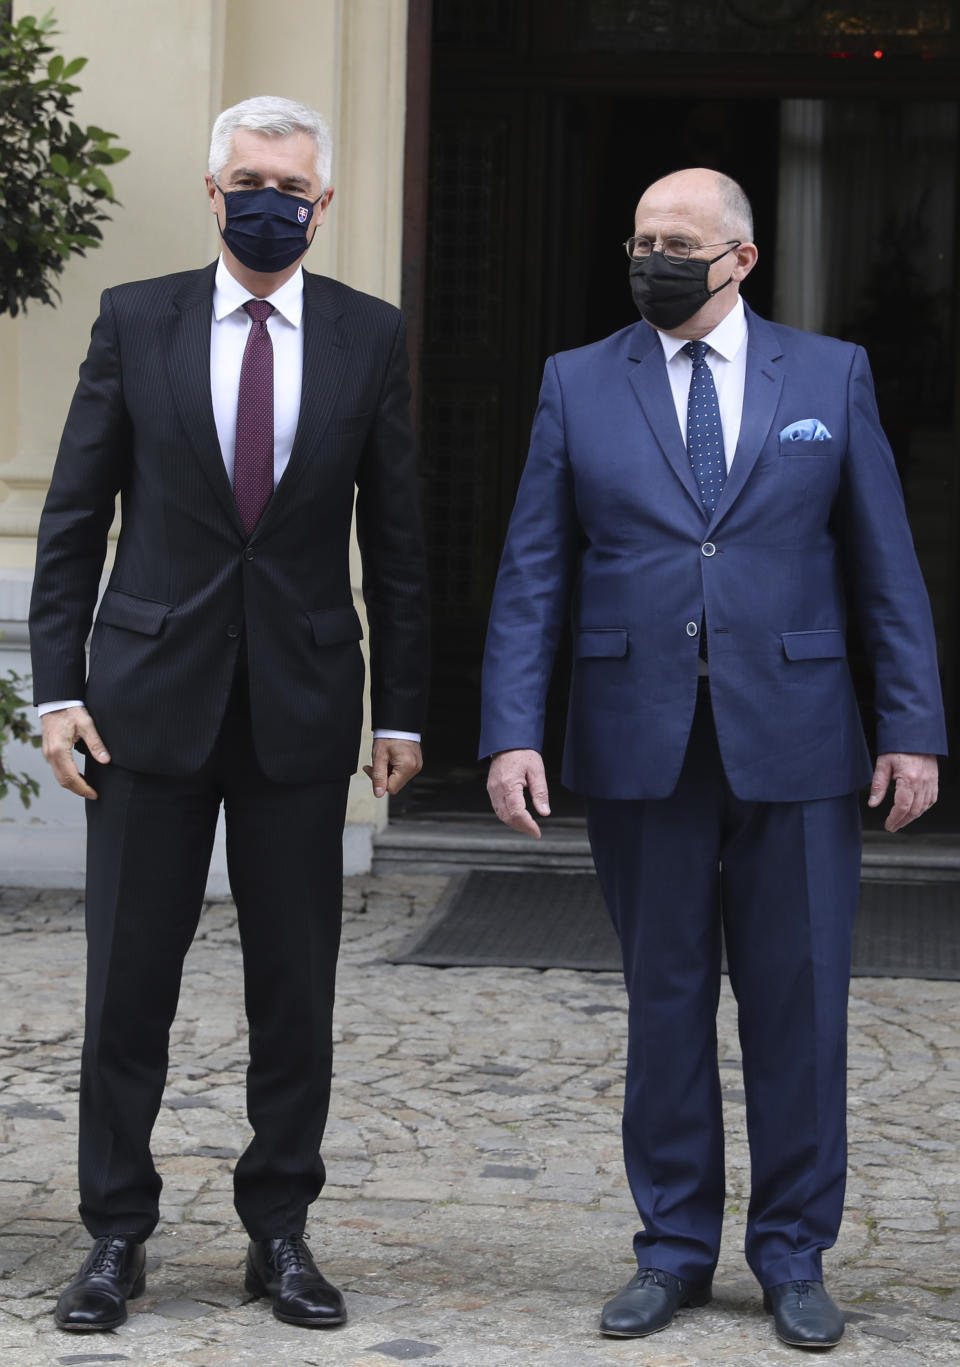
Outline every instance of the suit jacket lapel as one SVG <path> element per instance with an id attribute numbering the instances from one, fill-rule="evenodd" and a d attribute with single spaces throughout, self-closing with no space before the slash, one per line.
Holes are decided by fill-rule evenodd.
<path id="1" fill-rule="evenodd" d="M 332 413 L 348 360 L 348 342 L 340 318 L 342 310 L 330 291 L 324 278 L 304 272 L 303 356 L 300 413 L 289 462 L 258 525 L 257 532 L 280 514 L 293 495 L 297 482 L 321 438 Z"/>
<path id="2" fill-rule="evenodd" d="M 162 321 L 165 357 L 172 391 L 189 440 L 215 494 L 241 537 L 246 537 L 223 461 L 213 413 L 210 380 L 210 343 L 213 287 L 216 268 L 214 264 L 190 276 L 184 288 L 174 301 L 173 311 Z"/>
<path id="3" fill-rule="evenodd" d="M 746 371 L 740 431 L 733 463 L 708 529 L 710 533 L 727 513 L 741 493 L 756 463 L 775 417 L 784 379 L 781 363 L 782 351 L 772 327 L 747 308 L 748 331 Z"/>
<path id="4" fill-rule="evenodd" d="M 642 407 L 651 430 L 673 470 L 701 513 L 703 506 L 680 430 L 662 347 L 653 328 L 645 324 L 639 324 L 631 341 L 630 359 L 634 362 L 629 378 L 632 387 Z"/>

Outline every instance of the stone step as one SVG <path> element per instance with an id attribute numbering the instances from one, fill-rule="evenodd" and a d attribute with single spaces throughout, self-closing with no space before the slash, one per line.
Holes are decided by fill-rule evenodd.
<path id="1" fill-rule="evenodd" d="M 563 825 L 550 825 L 549 832 L 538 841 L 512 831 L 492 818 L 466 818 L 461 821 L 412 820 L 395 822 L 374 838 L 372 870 L 375 874 L 413 872 L 436 874 L 456 873 L 471 868 L 495 868 L 505 871 L 545 870 L 579 872 L 592 870 L 593 866 L 584 823 L 572 821 Z"/>
<path id="2" fill-rule="evenodd" d="M 396 873 L 453 874 L 472 868 L 494 868 L 504 871 L 591 871 L 593 866 L 584 822 L 570 817 L 549 821 L 539 842 L 508 829 L 491 817 L 466 815 L 458 820 L 409 819 L 396 821 L 374 839 L 372 872 L 383 875 Z M 861 873 L 866 881 L 960 881 L 960 835 L 891 835 L 881 832 L 866 832 Z"/>

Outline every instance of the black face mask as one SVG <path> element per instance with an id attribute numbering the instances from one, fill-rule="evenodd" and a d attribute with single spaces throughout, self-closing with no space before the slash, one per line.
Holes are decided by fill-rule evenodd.
<path id="1" fill-rule="evenodd" d="M 731 283 L 733 276 L 713 290 L 707 288 L 707 278 L 710 267 L 734 248 L 729 246 L 726 251 L 709 260 L 689 259 L 677 262 L 667 260 L 662 252 L 654 251 L 646 258 L 636 258 L 631 261 L 629 271 L 631 289 L 635 305 L 643 318 L 653 326 L 669 331 L 683 324 L 717 293 Z"/>
<path id="2" fill-rule="evenodd" d="M 228 192 L 221 191 L 225 203 L 226 223 L 220 231 L 224 241 L 239 261 L 250 270 L 273 275 L 285 269 L 306 251 L 312 240 L 307 238 L 306 231 L 313 207 L 323 196 L 313 201 L 282 193 L 271 186 L 260 189 Z"/>

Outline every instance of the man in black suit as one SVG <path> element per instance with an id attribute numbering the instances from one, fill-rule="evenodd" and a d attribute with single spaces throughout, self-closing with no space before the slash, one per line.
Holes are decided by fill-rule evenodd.
<path id="1" fill-rule="evenodd" d="M 161 1184 L 148 1147 L 166 1076 L 168 1032 L 176 1010 L 183 960 L 198 922 L 220 804 L 225 805 L 229 872 L 242 944 L 250 1046 L 247 1095 L 253 1137 L 235 1169 L 235 1206 L 250 1236 L 245 1284 L 287 1322 L 316 1328 L 344 1321 L 343 1297 L 320 1275 L 303 1240 L 307 1209 L 324 1184 L 320 1147 L 329 1102 L 335 965 L 341 918 L 341 843 L 348 785 L 360 744 L 364 666 L 348 568 L 354 495 L 371 640 L 374 792 L 395 794 L 419 769 L 426 686 L 426 594 L 403 320 L 392 306 L 302 269 L 302 259 L 332 200 L 329 131 L 314 110 L 267 96 L 225 110 L 214 126 L 206 188 L 224 243 L 216 265 L 106 290 L 64 433 L 40 527 L 31 622 L 34 679 L 47 756 L 61 784 L 87 799 L 87 1006 L 80 1093 L 79 1210 L 95 1246 L 57 1305 L 56 1323 L 65 1330 L 112 1329 L 126 1319 L 126 1300 L 143 1290 L 144 1242 L 156 1225 Z M 94 623 L 88 672 L 85 653 L 118 493 L 123 516 L 114 565 Z M 88 755 L 83 777 L 72 759 L 75 744 Z"/>

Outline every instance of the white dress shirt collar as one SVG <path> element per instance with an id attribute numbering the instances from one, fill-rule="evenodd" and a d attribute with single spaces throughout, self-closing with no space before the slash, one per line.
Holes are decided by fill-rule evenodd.
<path id="1" fill-rule="evenodd" d="M 254 296 L 230 273 L 221 254 L 216 269 L 213 298 L 213 314 L 217 322 L 239 309 Z M 266 299 L 283 319 L 298 329 L 302 320 L 304 283 L 302 265 L 290 278 Z"/>
<path id="2" fill-rule="evenodd" d="M 729 361 L 733 360 L 747 339 L 748 331 L 743 301 L 739 294 L 735 305 L 716 327 L 702 339 L 720 356 Z M 663 348 L 666 361 L 670 362 L 686 343 L 687 339 L 679 338 L 661 331 L 658 335 Z"/>

